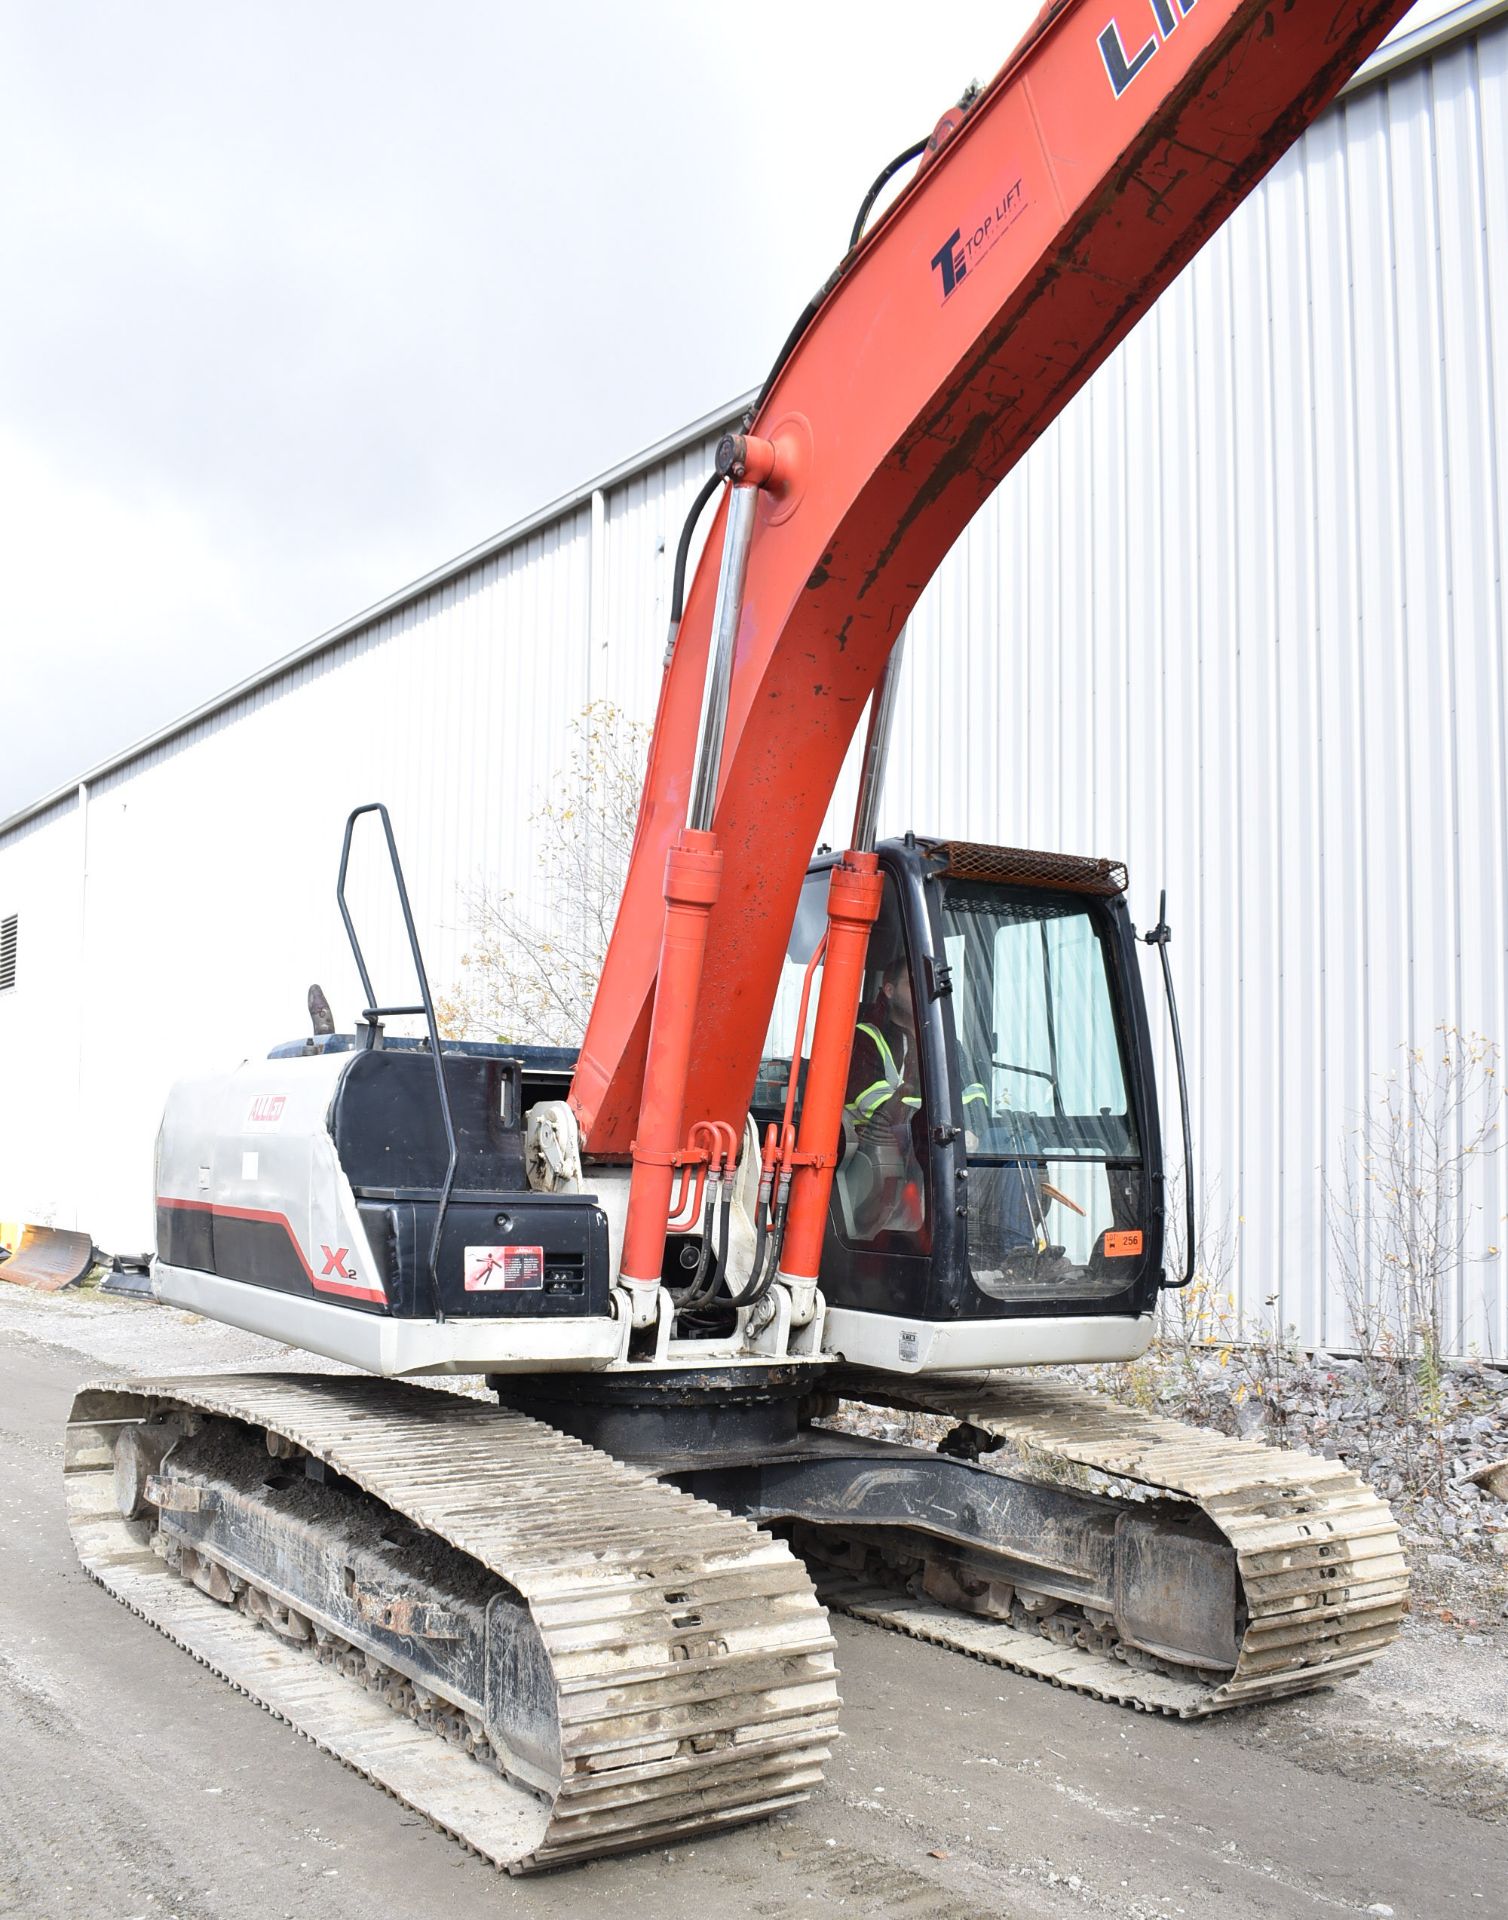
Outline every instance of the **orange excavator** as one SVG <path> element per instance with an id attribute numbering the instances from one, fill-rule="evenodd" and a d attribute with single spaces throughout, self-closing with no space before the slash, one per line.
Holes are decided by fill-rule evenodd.
<path id="1" fill-rule="evenodd" d="M 173 1089 L 156 1153 L 157 1297 L 342 1362 L 339 1374 L 110 1381 L 78 1395 L 65 1453 L 69 1511 L 82 1562 L 106 1587 L 274 1712 L 499 1863 L 520 1871 L 693 1834 L 784 1807 L 816 1787 L 838 1713 L 831 1608 L 1119 1702 L 1187 1717 L 1292 1694 L 1356 1671 L 1394 1637 L 1407 1586 L 1388 1509 L 1342 1465 L 1194 1431 L 1020 1369 L 1135 1358 L 1149 1342 L 1159 1292 L 1189 1276 L 1164 1270 L 1168 1197 L 1139 944 L 1168 957 L 1166 920 L 1137 939 L 1118 862 L 911 834 L 876 846 L 874 824 L 905 619 L 952 542 L 1008 470 L 1407 9 L 1399 0 L 1054 0 L 989 86 L 971 91 L 875 184 L 839 265 L 794 326 L 740 432 L 727 436 L 681 541 L 663 684 L 624 897 L 580 1053 L 441 1041 L 386 810 L 351 815 L 336 889 L 366 1001 L 350 1034 L 311 996 L 315 1032 L 259 1061 Z M 347 860 L 372 815 L 386 834 L 419 986 L 407 1005 L 379 1004 L 345 895 Z M 852 847 L 812 854 L 846 751 L 869 710 Z M 866 1437 L 841 1404 L 918 1413 L 915 1445 Z M 716 496 L 716 521 L 683 596 L 693 525 Z M 866 225 L 889 175 L 915 160 L 910 182 Z M 444 1375 L 482 1376 L 487 1393 L 436 1390 Z M 397 1015 L 424 1020 L 419 1041 L 386 1031 Z"/>

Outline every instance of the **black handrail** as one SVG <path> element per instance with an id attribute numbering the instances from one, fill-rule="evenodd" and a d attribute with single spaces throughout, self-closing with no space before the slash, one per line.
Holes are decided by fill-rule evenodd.
<path id="1" fill-rule="evenodd" d="M 388 809 L 383 803 L 367 803 L 354 809 L 347 818 L 337 884 L 337 901 L 367 1002 L 362 1015 L 366 1030 L 364 1048 L 371 1051 L 377 1045 L 382 1017 L 422 1014 L 425 1018 L 449 1157 L 430 1248 L 429 1269 L 432 1306 L 435 1320 L 444 1321 L 438 1275 L 439 1249 L 458 1166 L 458 1151 L 434 1007 Z M 369 973 L 344 892 L 355 823 L 362 815 L 375 812 L 380 816 L 421 998 L 421 1005 L 377 1005 Z"/>
<path id="2" fill-rule="evenodd" d="M 1160 955 L 1179 1085 L 1182 1123 L 1186 1221 L 1186 1260 L 1183 1280 L 1163 1283 L 1167 1290 L 1180 1290 L 1189 1286 L 1194 1278 L 1196 1263 L 1196 1217 L 1191 1127 L 1185 1065 L 1177 1007 L 1168 952 L 1172 932 L 1166 921 L 1166 892 L 1164 888 L 1160 895 L 1158 925 L 1143 937 L 1146 944 L 1156 946 Z"/>

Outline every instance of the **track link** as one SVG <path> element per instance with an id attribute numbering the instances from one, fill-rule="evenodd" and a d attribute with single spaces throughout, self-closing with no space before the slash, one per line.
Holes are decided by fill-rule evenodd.
<path id="1" fill-rule="evenodd" d="M 844 1397 L 869 1406 L 942 1415 L 1014 1449 L 1028 1468 L 1089 1470 L 1199 1505 L 1235 1548 L 1247 1615 L 1235 1670 L 1219 1681 L 1145 1670 L 1102 1652 L 1053 1644 L 1030 1630 L 976 1617 L 840 1575 L 820 1581 L 828 1606 L 986 1661 L 1140 1709 L 1188 1718 L 1310 1691 L 1365 1668 L 1394 1640 L 1407 1605 L 1408 1573 L 1401 1538 L 1389 1508 L 1364 1481 L 1337 1461 L 1226 1437 L 1127 1407 L 1058 1380 L 922 1379 L 910 1381 L 851 1371 L 832 1383 Z"/>
<path id="2" fill-rule="evenodd" d="M 840 1702 L 828 1620 L 797 1560 L 770 1536 L 528 1417 L 487 1403 L 396 1381 L 302 1376 L 247 1376 L 114 1382 L 83 1388 L 73 1407 L 65 1464 L 70 1525 L 84 1568 L 105 1587 L 222 1676 L 497 1865 L 517 1873 L 656 1844 L 761 1817 L 804 1798 L 818 1785 Z M 551 1791 L 533 1792 L 402 1717 L 309 1648 L 289 1644 L 175 1576 L 114 1504 L 114 1446 L 125 1429 L 173 1408 L 213 1416 L 277 1436 L 476 1562 L 523 1597 L 548 1656 L 556 1687 L 562 1764 Z"/>

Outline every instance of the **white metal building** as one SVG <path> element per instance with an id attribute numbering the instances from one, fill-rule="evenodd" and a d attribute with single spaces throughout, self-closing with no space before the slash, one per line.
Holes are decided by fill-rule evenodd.
<path id="1" fill-rule="evenodd" d="M 980 514 L 927 592 L 912 624 L 904 703 L 880 825 L 1128 858 L 1134 916 L 1148 924 L 1166 884 L 1191 1057 L 1202 1180 L 1236 1221 L 1242 1301 L 1256 1311 L 1271 1294 L 1308 1340 L 1344 1345 L 1348 1330 L 1326 1254 L 1320 1176 L 1399 1048 L 1446 1022 L 1508 1043 L 1508 721 L 1504 682 L 1508 529 L 1508 5 L 1477 0 L 1393 42 L 1209 247 Z M 477 883 L 538 890 L 527 822 L 566 755 L 569 719 L 597 697 L 653 714 L 676 534 L 723 422 L 707 418 L 307 646 L 0 827 L 0 969 L 0 1215 L 82 1226 L 112 1250 L 150 1243 L 152 1137 L 169 1080 L 303 1032 L 305 985 L 318 978 L 348 1024 L 358 991 L 332 899 L 340 829 L 350 806 L 380 796 L 393 810 L 434 981 L 453 979 L 465 936 L 463 895 Z M 1508 1356 L 1508 1272 L 1489 1252 L 1508 1229 L 1508 1167 L 1484 1167 L 1452 1335 L 1459 1346 Z M 847 833 L 843 795 L 829 837 Z"/>

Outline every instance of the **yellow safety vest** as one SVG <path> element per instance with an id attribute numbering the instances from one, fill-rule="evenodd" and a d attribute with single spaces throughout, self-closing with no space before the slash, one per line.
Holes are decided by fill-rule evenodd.
<path id="1" fill-rule="evenodd" d="M 886 1101 L 894 1096 L 902 1081 L 901 1069 L 896 1063 L 893 1052 L 880 1029 L 870 1023 L 860 1022 L 856 1030 L 870 1038 L 879 1054 L 883 1077 L 855 1093 L 846 1104 L 846 1109 L 860 1123 L 869 1121 Z M 963 1094 L 963 1105 L 988 1104 L 988 1092 L 982 1083 L 974 1082 L 966 1087 Z M 903 1096 L 903 1104 L 910 1108 L 919 1108 L 922 1103 L 919 1096 Z"/>
<path id="2" fill-rule="evenodd" d="M 895 1095 L 902 1083 L 902 1075 L 891 1048 L 879 1028 L 867 1022 L 859 1022 L 857 1032 L 870 1038 L 878 1052 L 883 1076 L 854 1094 L 846 1104 L 846 1109 L 860 1123 L 869 1121 L 884 1103 Z M 915 1108 L 921 1105 L 920 1097 L 904 1096 L 904 1105 Z"/>

